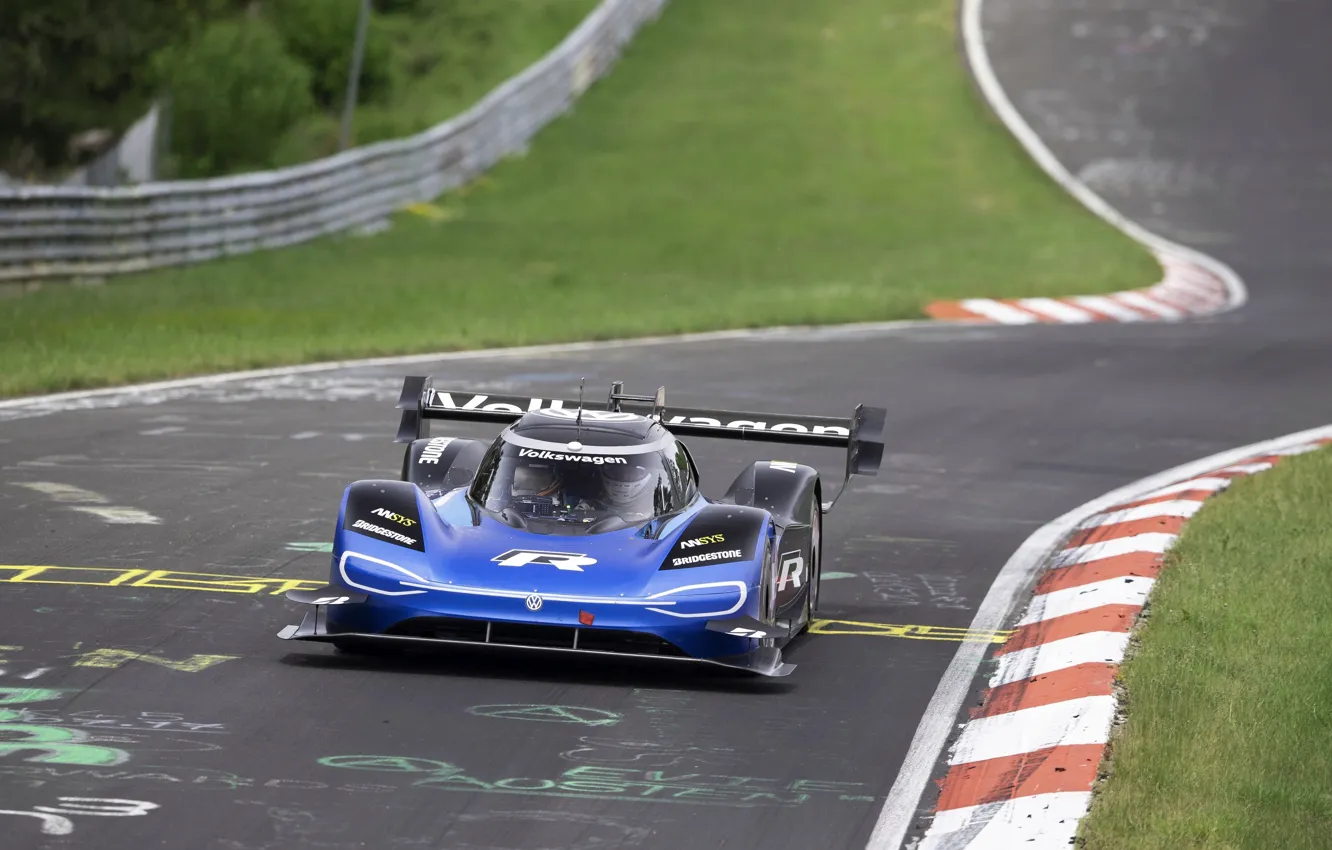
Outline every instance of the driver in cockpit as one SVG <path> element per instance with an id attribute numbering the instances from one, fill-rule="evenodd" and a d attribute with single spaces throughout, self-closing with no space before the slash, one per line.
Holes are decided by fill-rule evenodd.
<path id="1" fill-rule="evenodd" d="M 654 491 L 654 473 L 644 466 L 630 462 L 621 464 L 606 463 L 596 474 L 576 476 L 580 481 L 566 481 L 554 464 L 523 464 L 515 467 L 510 491 L 513 501 L 525 505 L 523 512 L 529 515 L 542 516 L 595 513 L 619 516 L 630 522 L 655 516 Z M 591 522 L 593 517 L 585 517 L 582 521 Z"/>
<path id="2" fill-rule="evenodd" d="M 647 518 L 655 515 L 652 486 L 655 476 L 649 469 L 631 462 L 627 464 L 606 464 L 601 471 L 602 500 L 609 511 L 629 520 Z"/>
<path id="3" fill-rule="evenodd" d="M 534 499 L 532 498 L 551 499 L 553 503 L 560 504 L 562 487 L 560 479 L 553 465 L 537 464 L 521 464 L 514 470 L 511 494 L 515 500 Z"/>

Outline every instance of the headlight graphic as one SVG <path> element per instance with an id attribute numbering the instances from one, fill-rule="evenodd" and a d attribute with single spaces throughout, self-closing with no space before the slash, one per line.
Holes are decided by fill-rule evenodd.
<path id="1" fill-rule="evenodd" d="M 742 608 L 747 597 L 748 589 L 743 581 L 733 580 L 683 586 L 651 595 L 646 599 L 664 603 L 671 603 L 669 607 L 650 607 L 646 610 L 666 615 L 683 618 L 717 618 L 735 613 Z"/>
<path id="2" fill-rule="evenodd" d="M 349 587 L 375 594 L 389 596 L 401 596 L 423 594 L 426 590 L 416 589 L 401 589 L 403 579 L 413 579 L 421 583 L 425 579 L 395 564 L 360 553 L 345 551 L 339 562 L 339 572 L 344 583 Z"/>

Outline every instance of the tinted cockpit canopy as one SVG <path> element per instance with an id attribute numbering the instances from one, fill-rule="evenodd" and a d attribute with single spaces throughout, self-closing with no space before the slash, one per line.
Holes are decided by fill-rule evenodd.
<path id="1" fill-rule="evenodd" d="M 696 494 L 691 466 L 684 450 L 670 434 L 656 426 L 643 433 L 641 428 L 553 428 L 547 424 L 523 429 L 522 423 L 497 438 L 478 469 L 469 496 L 481 508 L 535 531 L 565 532 L 611 530 L 641 523 L 683 509 Z M 562 440 L 536 439 L 533 433 Z"/>

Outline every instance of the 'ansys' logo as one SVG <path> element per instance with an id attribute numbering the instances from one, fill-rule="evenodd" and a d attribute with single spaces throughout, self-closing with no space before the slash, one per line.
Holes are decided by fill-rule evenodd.
<path id="1" fill-rule="evenodd" d="M 380 517 L 397 523 L 405 527 L 411 527 L 417 524 L 416 521 L 398 513 L 382 508 L 376 508 L 370 512 Z"/>
<path id="2" fill-rule="evenodd" d="M 687 540 L 681 540 L 679 545 L 683 548 L 692 548 L 709 545 L 716 543 L 723 543 L 725 539 L 723 534 L 720 533 Z"/>

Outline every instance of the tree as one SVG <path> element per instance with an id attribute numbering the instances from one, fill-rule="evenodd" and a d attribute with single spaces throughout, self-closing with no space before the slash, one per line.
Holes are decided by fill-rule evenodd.
<path id="1" fill-rule="evenodd" d="M 168 80 L 172 97 L 172 153 L 181 177 L 208 176 L 247 168 L 262 168 L 268 164 L 275 141 L 298 120 L 315 110 L 310 93 L 310 72 L 285 50 L 282 40 L 269 22 L 256 16 L 213 22 L 195 40 L 163 52 L 158 63 L 162 78 Z"/>
<path id="2" fill-rule="evenodd" d="M 52 168 L 68 163 L 68 141 L 75 134 L 98 127 L 119 132 L 145 112 L 156 91 L 151 59 L 163 47 L 190 37 L 208 21 L 244 8 L 245 0 L 0 0 L 0 168 Z"/>
<path id="3" fill-rule="evenodd" d="M 312 71 L 312 94 L 323 108 L 336 108 L 342 105 L 345 94 L 360 4 L 357 0 L 273 0 L 264 6 L 264 15 L 273 21 L 291 54 Z M 361 100 L 372 100 L 386 96 L 392 85 L 392 46 L 377 17 L 372 15 L 368 32 L 359 87 Z"/>

